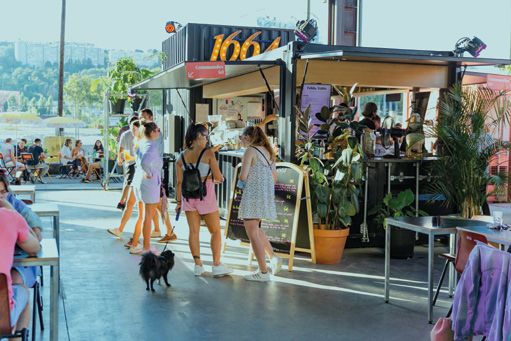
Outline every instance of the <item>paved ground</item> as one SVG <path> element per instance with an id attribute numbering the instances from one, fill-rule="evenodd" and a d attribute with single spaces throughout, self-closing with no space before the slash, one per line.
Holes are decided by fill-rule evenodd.
<path id="1" fill-rule="evenodd" d="M 391 260 L 391 300 L 389 304 L 384 303 L 383 292 L 384 270 L 384 252 L 380 248 L 347 249 L 340 265 L 314 265 L 306 256 L 297 258 L 292 272 L 283 271 L 270 283 L 247 283 L 242 276 L 256 269 L 255 261 L 251 267 L 247 262 L 247 249 L 230 240 L 222 261 L 236 270 L 234 275 L 218 279 L 211 276 L 211 253 L 209 249 L 209 234 L 204 227 L 201 231 L 202 256 L 207 271 L 202 278 L 193 277 L 193 262 L 188 248 L 186 219 L 180 219 L 175 229 L 179 239 L 168 246 L 176 253 L 176 265 L 169 277 L 172 288 L 157 285 L 155 293 L 147 292 L 138 272 L 139 256 L 130 255 L 122 245 L 133 230 L 136 218 L 131 218 L 122 241 L 107 233 L 106 228 L 117 227 L 122 213 L 113 207 L 120 195 L 119 190 L 102 191 L 98 183 L 82 184 L 75 181 L 67 184 L 38 185 L 37 202 L 55 202 L 61 209 L 61 277 L 62 289 L 59 314 L 59 340 L 289 340 L 428 340 L 432 325 L 427 323 L 427 248 L 417 246 L 412 260 Z M 35 329 L 38 339 L 49 340 L 49 287 L 47 283 L 43 289 L 45 309 L 43 313 L 47 328 L 44 332 Z M 445 315 L 452 300 L 444 291 L 440 296 L 434 311 L 434 319 Z M 444 262 L 436 261 L 435 276 L 439 277 Z M 511 213 L 508 205 L 503 207 L 508 220 Z M 436 253 L 445 251 L 445 247 L 436 247 Z M 51 190 L 67 187 L 74 190 Z M 49 278 L 49 271 L 45 269 L 45 279 Z M 48 229 L 44 234 L 49 237 L 52 231 Z M 163 245 L 155 245 L 161 250 Z"/>

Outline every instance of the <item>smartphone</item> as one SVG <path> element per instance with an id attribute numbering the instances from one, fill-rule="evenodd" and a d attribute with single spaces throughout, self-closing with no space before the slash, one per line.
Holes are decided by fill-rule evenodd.
<path id="1" fill-rule="evenodd" d="M 178 221 L 181 210 L 181 208 L 179 208 L 176 215 L 176 221 Z"/>

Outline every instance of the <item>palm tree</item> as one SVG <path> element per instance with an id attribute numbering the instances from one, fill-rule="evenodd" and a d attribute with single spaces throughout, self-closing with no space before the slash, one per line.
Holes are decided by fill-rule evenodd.
<path id="1" fill-rule="evenodd" d="M 480 215 L 482 206 L 488 197 L 510 189 L 507 180 L 509 174 L 491 174 L 487 171 L 491 161 L 499 152 L 510 149 L 511 144 L 491 136 L 505 123 L 509 124 L 510 120 L 511 104 L 504 91 L 499 92 L 486 88 L 464 88 L 459 84 L 455 84 L 439 103 L 439 112 L 436 124 L 432 124 L 426 127 L 427 134 L 436 138 L 443 147 L 439 151 L 439 160 L 432 165 L 433 169 L 434 180 L 429 187 L 430 200 L 435 200 L 444 197 L 446 205 L 452 205 L 458 209 L 462 217 L 470 218 L 474 215 Z M 486 192 L 487 185 L 493 185 L 491 192 Z"/>

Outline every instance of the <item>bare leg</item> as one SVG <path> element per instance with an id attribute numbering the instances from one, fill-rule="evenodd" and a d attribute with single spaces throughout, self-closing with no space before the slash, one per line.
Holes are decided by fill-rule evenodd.
<path id="1" fill-rule="evenodd" d="M 131 186 L 126 184 L 126 182 L 125 180 L 123 187 L 122 195 L 120 201 L 122 203 L 124 203 L 126 200 L 130 191 Z"/>
<path id="2" fill-rule="evenodd" d="M 26 305 L 19 318 L 13 330 L 20 330 L 24 328 L 28 328 L 30 323 L 31 318 L 30 301 L 30 300 L 28 301 Z M 28 293 L 28 289 L 25 285 L 21 284 L 24 288 Z"/>
<path id="3" fill-rule="evenodd" d="M 259 227 L 259 219 L 244 219 L 244 223 L 246 231 L 251 243 L 252 248 L 256 257 L 260 269 L 262 273 L 267 273 L 266 259 L 265 254 L 265 248 L 260 236 Z"/>
<path id="4" fill-rule="evenodd" d="M 131 217 L 133 209 L 136 203 L 136 199 L 133 191 L 131 187 L 127 187 L 131 189 L 127 204 L 124 211 L 123 212 L 121 222 L 118 230 L 122 232 L 125 227 L 125 226 Z"/>
<path id="5" fill-rule="evenodd" d="M 189 245 L 194 261 L 196 265 L 202 266 L 202 262 L 200 258 L 200 242 L 199 237 L 201 217 L 197 211 L 185 211 L 190 232 L 189 235 Z"/>
<path id="6" fill-rule="evenodd" d="M 274 254 L 274 252 L 272 246 L 263 230 L 259 228 L 259 235 L 263 244 L 265 250 L 268 254 L 271 260 L 273 258 Z"/>
<path id="7" fill-rule="evenodd" d="M 143 204 L 144 205 L 144 209 L 143 230 L 143 248 L 147 251 L 150 247 L 150 240 L 152 221 L 156 211 L 157 203 L 152 203 L 154 204 Z M 140 206 L 142 203 L 139 203 Z"/>
<path id="8" fill-rule="evenodd" d="M 212 251 L 213 257 L 213 264 L 216 266 L 220 265 L 221 240 L 220 219 L 218 210 L 214 212 L 203 216 L 203 218 L 209 231 L 211 235 L 210 246 Z"/>
<path id="9" fill-rule="evenodd" d="M 86 177 L 85 178 L 86 180 L 90 180 L 91 178 L 92 173 L 94 169 L 97 169 L 102 167 L 97 163 L 93 163 L 89 165 Z"/>
<path id="10" fill-rule="evenodd" d="M 168 211 L 166 211 L 164 217 L 164 223 L 167 232 L 166 235 L 169 236 L 171 235 L 172 227 L 169 216 Z M 162 210 L 161 204 L 161 200 L 159 204 L 158 202 L 157 211 L 159 212 L 157 212 L 161 217 L 161 208 Z"/>
<path id="11" fill-rule="evenodd" d="M 139 215 L 136 223 L 134 232 L 133 237 L 132 247 L 134 247 L 138 246 L 139 236 L 140 238 L 142 224 L 144 215 L 143 216 L 144 210 L 144 205 L 142 202 L 138 202 Z"/>
<path id="12" fill-rule="evenodd" d="M 153 223 L 155 228 L 155 232 L 160 232 L 159 222 L 159 218 L 158 214 L 154 214 L 152 218 L 152 223 Z M 156 203 L 155 205 L 157 205 Z"/>

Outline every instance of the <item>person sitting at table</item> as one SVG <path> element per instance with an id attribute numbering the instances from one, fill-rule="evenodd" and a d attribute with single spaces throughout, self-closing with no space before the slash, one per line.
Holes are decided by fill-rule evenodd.
<path id="1" fill-rule="evenodd" d="M 11 275 L 11 270 L 13 266 L 13 255 L 15 251 L 16 244 L 30 256 L 36 256 L 40 249 L 40 245 L 38 239 L 29 228 L 23 217 L 13 210 L 11 205 L 4 200 L 0 200 L 0 272 L 6 275 L 9 297 L 9 303 L 11 327 L 15 330 L 20 330 L 29 326 L 30 322 L 30 316 L 29 293 L 28 289 L 25 285 L 12 282 Z"/>
<path id="2" fill-rule="evenodd" d="M 27 140 L 23 138 L 22 138 L 16 148 L 16 153 L 17 157 L 21 157 L 19 156 L 23 153 L 27 153 L 28 151 L 28 147 L 26 146 L 27 142 Z"/>
<path id="3" fill-rule="evenodd" d="M 33 161 L 27 161 L 27 169 L 38 169 L 41 173 L 38 178 L 39 182 L 45 184 L 43 178 L 49 170 L 49 165 L 41 162 L 40 160 L 47 159 L 43 149 L 41 145 L 42 144 L 40 139 L 36 138 L 33 145 L 27 151 L 33 155 Z"/>
<path id="4" fill-rule="evenodd" d="M 81 140 L 76 140 L 75 143 L 75 148 L 73 148 L 71 152 L 71 155 L 74 159 L 73 164 L 73 168 L 74 178 L 78 175 L 81 170 L 82 163 L 83 159 L 81 158 L 85 156 L 85 153 L 82 147 L 82 143 Z"/>
<path id="5" fill-rule="evenodd" d="M 2 147 L 1 151 L 4 159 L 5 166 L 8 167 L 14 167 L 16 171 L 21 171 L 25 170 L 25 167 L 21 162 L 17 161 L 17 159 L 15 155 L 15 147 L 13 144 L 13 140 L 10 138 L 5 139 L 5 143 Z"/>
<path id="6" fill-rule="evenodd" d="M 23 217 L 28 225 L 37 237 L 38 241 L 42 241 L 42 235 L 41 231 L 42 221 L 22 200 L 20 200 L 9 191 L 9 182 L 6 174 L 2 174 L 2 170 L 0 170 L 0 200 L 6 200 L 11 205 L 13 209 Z M 12 268 L 11 272 L 12 284 L 23 284 L 29 288 L 33 287 L 37 279 L 38 272 L 38 267 L 34 266 L 30 267 L 16 267 Z"/>
<path id="7" fill-rule="evenodd" d="M 89 183 L 94 169 L 102 169 L 102 167 L 100 163 L 98 162 L 94 162 L 89 164 L 83 156 L 82 158 L 82 165 L 87 171 L 85 178 L 82 179 L 81 182 L 88 183 Z"/>
<path id="8" fill-rule="evenodd" d="M 67 164 L 72 164 L 74 165 L 75 157 L 72 157 L 70 146 L 72 145 L 72 140 L 70 139 L 66 139 L 64 146 L 61 148 L 60 152 L 61 158 L 61 162 Z M 73 166 L 70 175 L 71 176 L 73 175 L 75 167 Z"/>
<path id="9" fill-rule="evenodd" d="M 98 162 L 102 159 L 99 158 L 103 157 L 104 152 L 104 148 L 101 141 L 99 140 L 97 140 L 94 145 L 93 150 L 93 152 L 96 152 L 96 157 L 93 161 Z"/>

